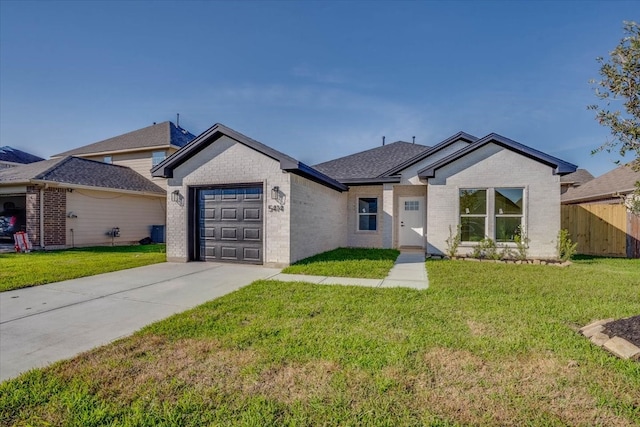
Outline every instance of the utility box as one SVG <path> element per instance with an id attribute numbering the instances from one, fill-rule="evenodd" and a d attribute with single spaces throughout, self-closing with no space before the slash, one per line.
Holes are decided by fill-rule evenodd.
<path id="1" fill-rule="evenodd" d="M 165 243 L 165 225 L 152 225 L 151 228 L 151 240 L 155 243 Z"/>

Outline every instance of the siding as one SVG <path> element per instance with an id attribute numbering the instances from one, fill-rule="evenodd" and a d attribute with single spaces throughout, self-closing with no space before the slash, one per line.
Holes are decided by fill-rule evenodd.
<path id="1" fill-rule="evenodd" d="M 347 215 L 346 202 L 347 194 L 330 189 L 325 186 L 295 175 L 291 175 L 291 196 L 290 200 L 291 218 L 291 263 L 315 254 L 347 245 L 347 226 L 344 219 Z"/>
<path id="2" fill-rule="evenodd" d="M 111 244 L 111 238 L 105 234 L 114 227 L 120 227 L 120 237 L 114 239 L 116 244 L 134 243 L 150 235 L 151 225 L 165 225 L 165 197 L 151 197 L 100 191 L 74 189 L 72 193 L 67 193 L 67 216 L 71 213 L 78 217 L 72 218 L 67 217 L 66 223 L 66 240 L 67 246 L 82 246 Z"/>
<path id="3" fill-rule="evenodd" d="M 524 187 L 525 204 L 524 211 L 524 222 L 530 242 L 529 247 L 529 256 L 541 258 L 554 258 L 556 254 L 555 244 L 558 231 L 560 227 L 560 187 L 559 176 L 553 175 L 553 170 L 548 166 L 493 144 L 489 144 L 438 170 L 435 178 L 429 180 L 427 195 L 428 212 L 427 217 L 428 253 L 443 254 L 446 249 L 446 240 L 449 234 L 448 226 L 456 227 L 459 222 L 459 188 L 468 188 Z M 490 233 L 494 230 L 490 209 L 487 218 Z M 472 247 L 462 247 L 460 253 L 471 252 Z"/>
<path id="4" fill-rule="evenodd" d="M 189 186 L 207 186 L 219 184 L 262 183 L 265 197 L 264 216 L 264 264 L 269 265 L 287 265 L 291 262 L 290 247 L 290 228 L 291 202 L 290 174 L 282 172 L 278 162 L 254 150 L 227 137 L 223 136 L 205 148 L 195 156 L 187 160 L 174 170 L 174 177 L 168 180 L 168 195 L 177 189 L 184 197 L 184 203 L 179 204 L 167 199 L 167 260 L 184 262 L 188 260 L 188 212 L 189 208 L 188 191 Z M 288 201 L 281 212 L 269 212 L 267 205 L 271 203 L 270 192 L 273 186 L 278 186 Z"/>

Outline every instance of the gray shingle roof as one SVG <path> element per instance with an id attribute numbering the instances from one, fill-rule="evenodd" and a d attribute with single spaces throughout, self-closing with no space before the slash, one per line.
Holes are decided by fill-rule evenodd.
<path id="1" fill-rule="evenodd" d="M 9 146 L 0 147 L 0 161 L 3 161 L 15 163 L 27 164 L 44 160 L 43 158 L 39 157 L 23 151 L 13 148 Z"/>
<path id="2" fill-rule="evenodd" d="M 196 137 L 192 134 L 168 121 L 162 123 L 156 124 L 118 136 L 77 148 L 57 154 L 51 157 L 58 157 L 70 155 L 79 156 L 94 153 L 106 153 L 126 150 L 150 148 L 151 147 L 168 147 L 171 145 L 181 148 Z"/>
<path id="3" fill-rule="evenodd" d="M 398 165 L 429 149 L 431 147 L 400 141 L 392 143 L 322 163 L 312 166 L 317 170 L 337 180 L 362 179 L 376 178 Z"/>
<path id="4" fill-rule="evenodd" d="M 561 197 L 562 203 L 575 203 L 583 201 L 590 201 L 602 199 L 612 198 L 615 193 L 624 194 L 629 193 L 634 190 L 636 182 L 640 181 L 640 171 L 636 172 L 629 165 L 622 165 L 578 187 L 568 189 Z"/>
<path id="5" fill-rule="evenodd" d="M 565 175 L 561 177 L 561 183 L 566 184 L 564 183 L 571 184 L 576 184 L 580 185 L 585 183 L 595 178 L 590 172 L 585 169 L 577 169 L 576 172 Z"/>
<path id="6" fill-rule="evenodd" d="M 119 166 L 71 156 L 53 159 L 0 170 L 0 185 L 4 184 L 27 183 L 35 181 L 53 182 L 62 184 L 75 185 L 159 194 L 164 195 L 166 191 L 128 167 Z"/>

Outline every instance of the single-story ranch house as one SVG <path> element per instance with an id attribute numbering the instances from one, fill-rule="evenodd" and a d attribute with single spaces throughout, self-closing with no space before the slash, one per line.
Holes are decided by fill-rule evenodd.
<path id="1" fill-rule="evenodd" d="M 530 257 L 555 258 L 556 235 L 560 227 L 560 176 L 577 171 L 576 166 L 496 134 L 479 138 L 460 132 L 431 147 L 402 142 L 396 142 L 311 167 L 220 124 L 216 124 L 151 170 L 154 176 L 167 178 L 167 258 L 171 261 L 205 260 L 243 262 L 279 266 L 286 265 L 314 254 L 342 246 L 393 248 L 421 248 L 430 254 L 445 254 L 450 230 L 461 230 L 460 253 L 469 253 L 480 239 L 487 237 L 511 246 L 517 234 L 527 233 Z"/>

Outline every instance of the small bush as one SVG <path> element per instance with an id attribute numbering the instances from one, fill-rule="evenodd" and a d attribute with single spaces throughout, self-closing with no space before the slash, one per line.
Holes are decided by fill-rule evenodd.
<path id="1" fill-rule="evenodd" d="M 516 258 L 519 260 L 526 260 L 528 256 L 528 246 L 530 239 L 524 235 L 517 235 L 513 238 L 516 245 Z"/>
<path id="2" fill-rule="evenodd" d="M 489 238 L 484 238 L 473 248 L 472 257 L 481 259 L 485 258 L 495 260 L 501 259 L 502 255 L 498 247 L 493 239 Z"/>
<path id="3" fill-rule="evenodd" d="M 557 252 L 558 258 L 563 261 L 567 261 L 571 259 L 573 255 L 575 255 L 577 247 L 577 243 L 574 243 L 571 241 L 569 232 L 565 229 L 561 229 L 558 234 L 557 247 Z"/>
<path id="4" fill-rule="evenodd" d="M 453 235 L 452 228 L 449 224 L 449 236 L 446 240 L 447 247 L 446 252 L 449 257 L 453 257 L 457 255 L 457 251 L 461 241 L 461 226 L 459 225 L 457 226 L 457 230 L 455 235 Z"/>

